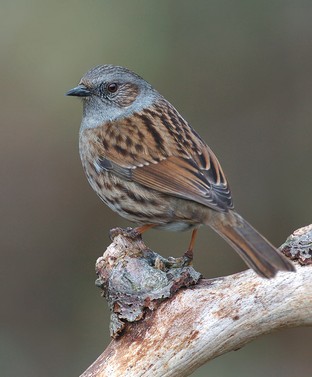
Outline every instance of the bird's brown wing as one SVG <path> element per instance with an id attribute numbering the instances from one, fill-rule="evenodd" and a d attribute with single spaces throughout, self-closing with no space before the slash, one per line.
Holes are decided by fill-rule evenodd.
<path id="1" fill-rule="evenodd" d="M 186 159 L 174 156 L 171 156 L 157 164 L 152 164 L 145 167 L 132 170 L 132 180 L 143 185 L 164 193 L 191 200 L 200 203 L 217 210 L 227 210 L 232 205 L 229 202 L 229 191 L 227 187 L 220 184 L 216 185 L 208 180 L 205 173 L 210 171 L 201 171 L 193 159 Z"/>
<path id="2" fill-rule="evenodd" d="M 200 203 L 216 210 L 225 211 L 233 207 L 230 190 L 224 174 L 218 161 L 214 154 L 194 130 L 179 115 L 174 108 L 168 107 L 167 113 L 163 111 L 163 107 L 157 113 L 157 107 L 152 111 L 145 111 L 122 121 L 111 123 L 98 130 L 97 140 L 101 149 L 97 154 L 101 156 L 99 164 L 104 170 L 109 171 L 123 178 L 160 192 Z"/>

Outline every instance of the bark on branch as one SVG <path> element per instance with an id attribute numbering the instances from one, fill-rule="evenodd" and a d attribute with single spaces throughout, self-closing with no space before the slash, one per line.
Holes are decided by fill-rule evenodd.
<path id="1" fill-rule="evenodd" d="M 312 224 L 295 232 L 281 248 L 286 255 L 296 260 L 296 273 L 280 272 L 274 279 L 268 280 L 258 277 L 253 271 L 249 270 L 233 275 L 215 279 L 201 279 L 198 284 L 186 289 L 181 289 L 172 297 L 160 302 L 156 310 L 148 309 L 143 319 L 130 323 L 124 323 L 122 335 L 113 340 L 100 357 L 83 373 L 80 377 L 128 377 L 149 376 L 158 377 L 188 376 L 196 369 L 210 360 L 227 352 L 238 349 L 259 336 L 281 328 L 312 325 Z M 127 249 L 138 241 L 132 241 L 123 235 L 118 235 L 105 254 L 113 264 L 123 247 Z M 102 258 L 97 264 L 98 274 L 103 264 Z M 168 276 L 168 270 L 164 269 Z"/>

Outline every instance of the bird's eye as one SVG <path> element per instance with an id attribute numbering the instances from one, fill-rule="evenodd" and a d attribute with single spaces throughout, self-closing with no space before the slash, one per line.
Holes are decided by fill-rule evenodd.
<path id="1" fill-rule="evenodd" d="M 114 93 L 116 92 L 118 88 L 118 84 L 116 83 L 109 83 L 107 87 L 108 92 L 110 93 Z"/>

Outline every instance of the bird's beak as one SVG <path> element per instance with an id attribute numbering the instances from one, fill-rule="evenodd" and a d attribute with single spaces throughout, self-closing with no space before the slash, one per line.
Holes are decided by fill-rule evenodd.
<path id="1" fill-rule="evenodd" d="M 81 84 L 76 87 L 70 90 L 66 93 L 66 96 L 70 96 L 85 97 L 91 96 L 92 93 L 91 92 L 87 87 L 82 84 Z"/>

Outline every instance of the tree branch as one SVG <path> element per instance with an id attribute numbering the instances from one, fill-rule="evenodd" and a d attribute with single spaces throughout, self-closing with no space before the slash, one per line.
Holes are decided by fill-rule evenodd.
<path id="1" fill-rule="evenodd" d="M 208 361 L 227 352 L 238 349 L 259 336 L 281 328 L 312 325 L 312 224 L 295 232 L 281 248 L 287 256 L 298 260 L 296 273 L 288 272 L 280 272 L 274 279 L 268 280 L 258 277 L 253 271 L 249 270 L 233 275 L 215 279 L 201 279 L 198 284 L 186 289 L 181 289 L 172 297 L 161 302 L 156 310 L 147 310 L 144 319 L 130 323 L 125 323 L 121 337 L 113 340 L 99 358 L 83 373 L 80 377 L 116 377 L 125 376 L 129 377 L 148 376 L 158 377 L 188 376 L 196 369 Z M 132 245 L 131 240 L 125 241 L 125 235 L 118 235 L 108 250 L 104 253 L 114 258 L 128 242 Z M 103 268 L 103 259 L 100 264 Z"/>

